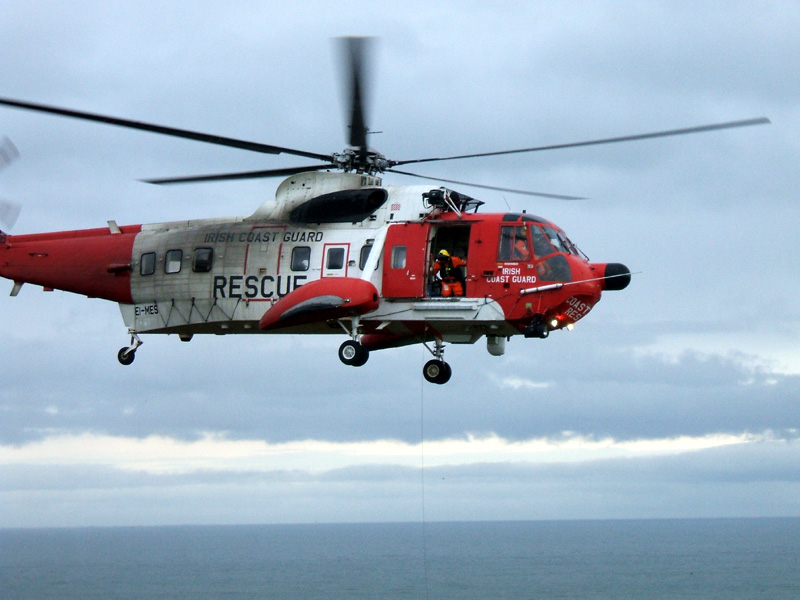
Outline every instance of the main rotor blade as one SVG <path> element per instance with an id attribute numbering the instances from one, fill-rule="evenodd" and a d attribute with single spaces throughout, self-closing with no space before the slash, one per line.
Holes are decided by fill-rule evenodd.
<path id="1" fill-rule="evenodd" d="M 396 173 L 423 179 L 469 186 L 479 188 L 525 195 L 539 197 L 563 200 L 583 200 L 587 198 L 537 192 L 510 188 L 500 187 L 461 181 L 426 176 L 404 171 L 393 169 L 387 169 L 388 172 Z"/>
<path id="2" fill-rule="evenodd" d="M 170 184 L 204 182 L 248 179 L 263 178 L 292 175 L 303 172 L 327 169 L 336 169 L 338 165 L 332 164 L 319 165 L 255 171 L 222 174 L 190 176 L 180 177 L 145 179 L 140 181 L 155 184 Z"/>
<path id="3" fill-rule="evenodd" d="M 124 119 L 102 115 L 4 98 L 0 98 L 0 105 L 52 114 L 124 127 L 213 144 L 270 154 L 279 154 L 284 153 L 327 161 L 331 161 L 331 156 L 265 144 L 214 135 Z"/>
<path id="4" fill-rule="evenodd" d="M 365 98 L 366 94 L 365 85 L 368 85 L 366 67 L 367 54 L 372 39 L 361 37 L 340 38 L 347 61 L 349 79 L 347 83 L 349 92 L 350 122 L 349 145 L 358 149 L 363 158 L 366 154 L 367 150 L 367 130 L 365 114 Z"/>
<path id="5" fill-rule="evenodd" d="M 428 162 L 503 155 L 588 146 L 640 140 L 689 134 L 765 124 L 771 123 L 768 118 L 761 118 L 742 120 L 670 130 L 649 133 L 608 138 L 595 140 L 518 149 L 444 157 L 437 157 L 399 161 L 392 161 L 392 166 Z"/>

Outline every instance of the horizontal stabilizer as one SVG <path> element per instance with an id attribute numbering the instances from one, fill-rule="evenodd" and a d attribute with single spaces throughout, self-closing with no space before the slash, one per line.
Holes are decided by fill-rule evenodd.
<path id="1" fill-rule="evenodd" d="M 311 323 L 357 316 L 376 310 L 379 304 L 378 291 L 372 283 L 358 278 L 336 277 L 312 281 L 296 289 L 277 302 L 264 314 L 259 323 L 261 330 L 276 329 Z"/>

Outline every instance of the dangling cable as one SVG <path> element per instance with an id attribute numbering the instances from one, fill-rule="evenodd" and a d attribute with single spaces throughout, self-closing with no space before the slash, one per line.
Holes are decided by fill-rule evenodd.
<path id="1" fill-rule="evenodd" d="M 425 439 L 424 422 L 424 398 L 425 382 L 424 377 L 420 377 L 420 466 L 421 488 L 421 507 L 423 554 L 423 563 L 425 594 L 426 600 L 429 600 L 428 562 L 427 557 L 427 537 L 426 524 L 425 471 L 425 452 L 424 443 Z M 426 357 L 425 352 L 426 347 L 423 343 L 423 361 Z"/>

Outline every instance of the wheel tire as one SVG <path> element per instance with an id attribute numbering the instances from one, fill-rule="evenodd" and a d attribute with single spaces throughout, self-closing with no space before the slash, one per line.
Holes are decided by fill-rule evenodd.
<path id="1" fill-rule="evenodd" d="M 426 363 L 423 369 L 423 376 L 428 382 L 441 385 L 449 381 L 452 374 L 452 369 L 447 363 L 439 359 L 432 359 Z"/>
<path id="2" fill-rule="evenodd" d="M 365 365 L 369 358 L 369 349 L 361 344 L 358 344 L 359 354 L 356 360 L 352 363 L 354 367 L 359 367 Z"/>
<path id="3" fill-rule="evenodd" d="M 120 363 L 121 364 L 126 366 L 132 364 L 135 358 L 135 351 L 129 350 L 131 349 L 127 347 L 122 347 L 118 352 L 117 358 Z"/>
<path id="4" fill-rule="evenodd" d="M 451 378 L 452 374 L 452 370 L 451 366 L 447 363 L 443 361 L 443 371 L 438 382 L 436 382 L 440 384 L 444 384 L 448 382 Z"/>
<path id="5" fill-rule="evenodd" d="M 339 348 L 338 354 L 341 362 L 347 365 L 356 367 L 365 365 L 369 357 L 369 350 L 357 341 L 351 340 L 346 340 Z"/>

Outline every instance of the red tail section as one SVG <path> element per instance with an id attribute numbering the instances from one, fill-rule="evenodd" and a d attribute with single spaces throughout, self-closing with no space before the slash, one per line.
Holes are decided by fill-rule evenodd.
<path id="1" fill-rule="evenodd" d="M 112 232 L 110 228 L 94 229 L 12 236 L 0 232 L 0 276 L 10 279 L 17 283 L 30 283 L 42 286 L 47 289 L 57 289 L 123 303 L 132 303 L 130 280 L 133 243 L 136 235 L 141 229 L 140 225 L 121 227 L 118 232 Z"/>

